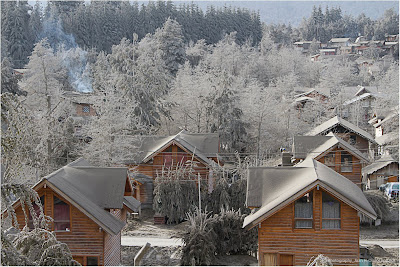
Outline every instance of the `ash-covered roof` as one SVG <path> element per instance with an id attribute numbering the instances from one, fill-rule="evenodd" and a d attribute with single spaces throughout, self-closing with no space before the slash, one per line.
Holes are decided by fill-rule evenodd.
<path id="1" fill-rule="evenodd" d="M 330 42 L 335 43 L 339 43 L 343 42 L 350 41 L 350 38 L 332 38 L 330 41 Z"/>
<path id="2" fill-rule="evenodd" d="M 393 163 L 394 163 L 398 162 L 390 155 L 384 155 L 384 156 L 377 160 L 371 164 L 367 166 L 362 169 L 362 174 L 364 175 L 368 175 L 373 173 Z"/>
<path id="3" fill-rule="evenodd" d="M 341 126 L 345 128 L 351 132 L 355 133 L 367 139 L 372 143 L 376 143 L 372 135 L 353 124 L 337 116 L 336 116 L 316 127 L 304 135 L 312 136 L 321 135 L 322 135 L 327 133 L 337 126 Z"/>
<path id="4" fill-rule="evenodd" d="M 125 160 L 125 164 L 134 163 L 140 163 L 148 161 L 161 151 L 169 146 L 173 143 L 176 143 L 184 147 L 188 152 L 192 153 L 208 165 L 212 164 L 210 157 L 218 157 L 219 147 L 219 135 L 216 133 L 209 133 L 205 134 L 199 133 L 197 134 L 189 133 L 183 130 L 176 135 L 170 136 L 144 136 L 139 139 L 141 140 L 133 140 L 134 145 L 137 149 L 138 153 L 133 157 L 135 158 Z"/>
<path id="5" fill-rule="evenodd" d="M 141 206 L 141 202 L 134 198 L 135 197 L 129 196 L 124 196 L 123 200 L 123 204 L 128 207 L 128 208 L 134 212 L 138 212 Z"/>
<path id="6" fill-rule="evenodd" d="M 295 167 L 255 167 L 249 168 L 248 175 L 246 204 L 250 207 L 258 207 L 259 210 L 245 218 L 243 225 L 246 228 L 251 228 L 271 216 L 276 212 L 293 202 L 296 199 L 318 185 L 325 190 L 350 206 L 371 218 L 376 219 L 377 215 L 359 187 L 345 177 L 336 172 L 323 164 L 315 160 L 308 160 L 303 162 L 301 166 Z"/>
<path id="7" fill-rule="evenodd" d="M 378 144 L 378 145 L 382 146 L 390 143 L 394 141 L 399 139 L 399 134 L 396 132 L 392 132 L 388 133 L 376 138 L 375 140 Z"/>
<path id="8" fill-rule="evenodd" d="M 63 167 L 42 179 L 38 184 L 45 182 L 51 188 L 79 209 L 100 226 L 108 232 L 112 234 L 118 234 L 125 224 L 104 209 L 121 209 L 123 206 L 124 193 L 127 176 L 127 169 L 118 167 L 102 168 L 91 166 L 89 162 L 81 158 Z"/>
<path id="9" fill-rule="evenodd" d="M 293 148 L 293 154 L 296 159 L 301 159 L 308 158 L 317 159 L 320 155 L 325 153 L 335 146 L 339 146 L 355 156 L 362 161 L 368 163 L 369 161 L 368 157 L 356 148 L 334 134 L 331 132 L 325 136 L 298 136 L 294 137 Z"/>

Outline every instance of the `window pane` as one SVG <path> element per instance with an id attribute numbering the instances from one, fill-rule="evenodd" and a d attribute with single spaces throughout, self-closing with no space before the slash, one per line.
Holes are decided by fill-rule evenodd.
<path id="1" fill-rule="evenodd" d="M 352 172 L 352 156 L 348 154 L 342 152 L 341 157 L 341 172 Z"/>
<path id="2" fill-rule="evenodd" d="M 90 106 L 85 105 L 85 106 L 82 107 L 82 111 L 85 113 L 89 113 L 90 111 Z"/>
<path id="3" fill-rule="evenodd" d="M 322 194 L 322 229 L 340 229 L 340 220 L 341 216 L 340 211 L 340 202 L 333 197 L 328 194 L 324 192 Z M 332 219 L 336 219 L 337 220 L 332 220 Z M 330 220 L 325 220 L 328 219 Z"/>
<path id="4" fill-rule="evenodd" d="M 87 266 L 96 266 L 100 265 L 98 263 L 98 257 L 87 257 Z"/>
<path id="5" fill-rule="evenodd" d="M 295 228 L 312 228 L 313 224 L 312 226 L 312 220 L 302 220 L 296 219 L 295 224 Z"/>
<path id="6" fill-rule="evenodd" d="M 58 230 L 62 230 L 69 231 L 70 227 L 70 212 L 69 205 L 58 198 L 54 196 L 54 224 L 55 231 Z"/>
<path id="7" fill-rule="evenodd" d="M 295 202 L 295 228 L 312 228 L 313 226 L 313 220 L 312 222 L 313 214 L 313 191 L 310 192 L 306 194 Z"/>
<path id="8" fill-rule="evenodd" d="M 340 229 L 340 220 L 322 220 L 322 229 Z"/>

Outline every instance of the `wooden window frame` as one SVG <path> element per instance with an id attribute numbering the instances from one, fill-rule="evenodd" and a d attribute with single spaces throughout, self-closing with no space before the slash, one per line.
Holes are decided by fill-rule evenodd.
<path id="1" fill-rule="evenodd" d="M 72 232 L 73 228 L 72 219 L 72 205 L 67 201 L 65 199 L 54 193 L 52 195 L 52 217 L 54 221 L 54 197 L 56 197 L 61 200 L 67 204 L 68 204 L 69 208 L 69 222 L 70 224 L 69 231 L 63 230 L 55 230 L 55 223 L 53 220 L 52 226 L 52 230 L 57 233 L 67 233 Z M 77 255 L 75 256 L 79 256 L 81 255 Z"/>
<path id="2" fill-rule="evenodd" d="M 320 203 L 321 201 L 321 209 L 320 214 L 321 212 L 320 221 L 320 223 L 319 221 L 321 231 L 338 231 L 342 230 L 342 226 L 343 210 L 343 202 L 333 195 L 323 190 L 322 189 L 320 199 L 321 197 Z M 331 218 L 331 220 L 339 220 L 340 226 L 340 228 L 323 228 L 322 225 L 323 220 L 330 220 L 330 218 L 326 219 L 323 218 L 323 207 L 322 202 L 323 204 L 322 198 L 324 193 L 329 195 L 331 197 L 338 201 L 340 205 L 340 217 L 339 219 L 335 218 Z"/>
<path id="3" fill-rule="evenodd" d="M 316 191 L 315 193 L 316 188 L 314 187 L 309 191 L 304 194 L 295 200 L 292 205 L 293 206 L 292 225 L 292 229 L 296 231 L 300 231 L 315 230 L 315 216 L 314 218 L 315 212 L 315 201 Z M 313 199 L 312 208 L 313 215 L 312 213 L 312 218 L 306 219 L 301 218 L 297 219 L 296 219 L 295 214 L 295 202 L 306 194 L 311 192 L 311 190 L 313 194 L 312 195 Z M 296 228 L 296 220 L 312 220 L 312 227 L 310 228 Z"/>
<path id="4" fill-rule="evenodd" d="M 341 151 L 340 156 L 340 172 L 345 173 L 353 173 L 354 168 L 353 163 L 353 155 L 347 152 L 345 152 Z M 346 167 L 351 167 L 351 171 L 344 171 L 343 168 L 344 165 L 343 160 L 343 156 L 347 156 L 351 158 L 350 159 L 349 165 L 346 165 Z"/>

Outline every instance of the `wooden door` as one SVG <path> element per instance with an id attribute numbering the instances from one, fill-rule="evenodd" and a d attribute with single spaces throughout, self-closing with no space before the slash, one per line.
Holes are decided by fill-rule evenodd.
<path id="1" fill-rule="evenodd" d="M 281 254 L 279 256 L 279 265 L 282 266 L 293 266 L 293 255 Z"/>
<path id="2" fill-rule="evenodd" d="M 263 267 L 264 266 L 277 266 L 277 254 L 273 253 L 264 253 L 263 257 L 264 257 Z"/>

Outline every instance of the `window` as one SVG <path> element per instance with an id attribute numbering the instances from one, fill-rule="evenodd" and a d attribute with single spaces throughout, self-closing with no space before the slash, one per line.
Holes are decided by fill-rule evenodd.
<path id="1" fill-rule="evenodd" d="M 295 228 L 313 228 L 313 191 L 309 192 L 299 199 L 295 201 Z"/>
<path id="2" fill-rule="evenodd" d="M 35 228 L 33 223 L 33 219 L 31 215 L 32 214 L 29 214 L 29 218 L 28 225 L 29 229 L 31 229 L 31 230 Z M 40 215 L 40 210 L 39 206 L 35 203 L 32 204 L 34 205 L 32 205 L 35 212 L 38 218 Z M 40 197 L 40 202 L 42 205 L 43 208 L 44 206 L 44 195 Z"/>
<path id="3" fill-rule="evenodd" d="M 336 199 L 328 194 L 324 192 L 322 192 L 322 229 L 339 229 L 341 228 L 340 223 L 341 219 L 340 210 L 340 202 Z"/>
<path id="4" fill-rule="evenodd" d="M 55 196 L 54 197 L 53 199 L 54 203 L 54 213 L 53 217 L 54 221 L 54 230 L 57 231 L 70 231 L 70 209 L 69 205 Z"/>
<path id="5" fill-rule="evenodd" d="M 83 105 L 82 108 L 82 112 L 85 113 L 89 113 L 90 111 L 90 106 L 88 105 Z"/>
<path id="6" fill-rule="evenodd" d="M 352 162 L 352 156 L 349 154 L 342 152 L 341 155 L 341 172 L 351 172 L 353 171 Z"/>
<path id="7" fill-rule="evenodd" d="M 349 139 L 349 143 L 352 145 L 355 145 L 356 143 L 356 135 L 352 134 L 351 134 Z"/>
<path id="8" fill-rule="evenodd" d="M 331 152 L 329 153 L 325 156 L 325 157 L 324 161 L 326 166 L 330 167 L 334 167 L 335 165 L 335 152 Z"/>
<path id="9" fill-rule="evenodd" d="M 88 256 L 87 259 L 87 266 L 96 266 L 100 265 L 98 263 L 98 257 Z"/>
<path id="10" fill-rule="evenodd" d="M 163 156 L 163 164 L 166 166 L 171 166 L 172 164 L 172 146 L 170 146 L 170 147 L 165 150 L 164 149 Z"/>

